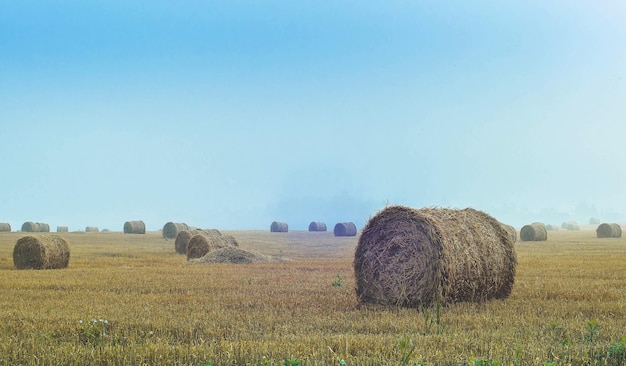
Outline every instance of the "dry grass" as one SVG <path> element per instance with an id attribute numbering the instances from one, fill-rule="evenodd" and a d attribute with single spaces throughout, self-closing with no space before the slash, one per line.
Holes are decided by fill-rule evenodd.
<path id="1" fill-rule="evenodd" d="M 286 359 L 296 359 L 304 365 L 337 365 L 343 359 L 347 365 L 399 365 L 408 348 L 416 347 L 407 364 L 477 364 L 480 360 L 503 364 L 542 365 L 546 362 L 562 365 L 612 364 L 608 349 L 626 344 L 626 318 L 626 238 L 597 239 L 594 230 L 552 232 L 547 242 L 517 242 L 518 262 L 516 280 L 510 298 L 478 304 L 460 303 L 444 307 L 441 311 L 358 306 L 352 264 L 357 237 L 334 237 L 332 232 L 312 233 L 297 230 L 277 236 L 265 231 L 223 232 L 235 236 L 242 249 L 292 259 L 288 262 L 246 265 L 226 264 L 190 266 L 157 231 L 141 235 L 125 235 L 121 233 L 64 233 L 72 246 L 71 266 L 61 271 L 16 271 L 10 255 L 20 233 L 0 233 L 0 364 L 91 365 L 255 365 L 259 364 L 282 365 Z M 407 340 L 401 348 L 398 339 Z"/>

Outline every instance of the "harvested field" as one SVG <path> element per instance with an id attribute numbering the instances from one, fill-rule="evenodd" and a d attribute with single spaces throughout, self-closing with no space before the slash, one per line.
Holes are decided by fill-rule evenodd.
<path id="1" fill-rule="evenodd" d="M 348 365 L 402 365 L 403 350 L 416 348 L 406 361 L 406 365 L 475 365 L 479 364 L 530 365 L 559 364 L 565 358 L 570 365 L 620 365 L 615 352 L 622 349 L 626 318 L 615 315 L 626 313 L 626 238 L 599 239 L 592 230 L 552 232 L 546 242 L 525 242 L 515 247 L 518 262 L 513 290 L 508 298 L 480 303 L 460 302 L 432 309 L 401 308 L 358 304 L 353 264 L 358 237 L 335 237 L 332 232 L 291 231 L 277 236 L 267 230 L 221 232 L 236 237 L 241 250 L 290 260 L 278 263 L 188 265 L 185 257 L 174 253 L 171 241 L 163 240 L 161 231 L 147 232 L 144 236 L 119 233 L 67 233 L 72 252 L 71 264 L 63 270 L 41 271 L 17 271 L 12 263 L 13 246 L 23 233 L 0 231 L 0 365 L 31 365 L 36 354 L 40 365 L 148 364 L 153 365 L 284 365 L 286 359 L 306 365 L 339 365 L 342 359 Z"/>

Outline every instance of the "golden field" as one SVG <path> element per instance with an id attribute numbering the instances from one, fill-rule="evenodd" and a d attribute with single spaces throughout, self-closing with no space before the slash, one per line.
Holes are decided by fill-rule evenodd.
<path id="1" fill-rule="evenodd" d="M 139 235 L 118 233 L 62 233 L 72 248 L 69 268 L 57 270 L 15 270 L 11 254 L 16 241 L 27 233 L 0 233 L 0 365 L 428 365 L 624 365 L 626 358 L 626 239 L 597 239 L 594 230 L 548 232 L 548 242 L 516 242 L 518 265 L 512 294 L 508 299 L 481 303 L 461 303 L 434 309 L 414 309 L 359 306 L 355 295 L 352 262 L 358 237 L 337 238 L 330 232 L 222 231 L 235 237 L 243 249 L 290 259 L 286 263 L 187 265 L 185 256 L 174 253 L 174 241 L 162 239 L 160 231 Z"/>

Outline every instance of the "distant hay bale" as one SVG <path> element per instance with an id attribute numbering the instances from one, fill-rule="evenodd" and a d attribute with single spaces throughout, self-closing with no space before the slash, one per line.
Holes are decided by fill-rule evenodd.
<path id="1" fill-rule="evenodd" d="M 545 226 L 547 231 L 559 231 L 559 226 L 557 225 L 551 224 L 549 224 Z"/>
<path id="2" fill-rule="evenodd" d="M 99 231 L 98 227 L 92 226 L 88 226 L 85 228 L 85 232 L 95 232 L 93 233 L 99 232 Z"/>
<path id="3" fill-rule="evenodd" d="M 337 223 L 334 228 L 334 235 L 337 236 L 356 236 L 357 233 L 357 229 L 354 223 L 350 222 L 344 222 L 340 223 Z"/>
<path id="4" fill-rule="evenodd" d="M 145 224 L 142 220 L 139 220 L 135 221 L 129 221 L 125 222 L 124 227 L 124 233 L 127 234 L 146 234 L 146 229 Z"/>
<path id="5" fill-rule="evenodd" d="M 622 235 L 622 231 L 620 225 L 616 223 L 601 223 L 596 230 L 598 238 L 620 238 Z"/>
<path id="6" fill-rule="evenodd" d="M 547 231 L 546 227 L 542 224 L 536 223 L 531 224 L 523 226 L 520 231 L 520 237 L 521 241 L 547 241 Z"/>
<path id="7" fill-rule="evenodd" d="M 224 247 L 212 251 L 200 258 L 191 259 L 186 263 L 191 264 L 208 264 L 221 263 L 240 264 L 263 263 L 285 262 L 284 259 L 277 257 L 273 257 L 232 247 Z"/>
<path id="8" fill-rule="evenodd" d="M 68 267 L 70 256 L 70 251 L 68 242 L 63 238 L 57 235 L 42 235 L 40 236 L 25 236 L 19 239 L 14 247 L 13 256 L 13 260 L 14 264 L 17 269 L 59 269 Z"/>
<path id="9" fill-rule="evenodd" d="M 320 232 L 327 231 L 327 225 L 323 222 L 318 222 L 312 221 L 309 226 L 308 231 L 313 232 Z"/>
<path id="10" fill-rule="evenodd" d="M 11 227 L 9 223 L 0 223 L 0 232 L 9 232 L 11 231 Z"/>
<path id="11" fill-rule="evenodd" d="M 276 221 L 272 222 L 270 229 L 271 232 L 288 232 L 288 224 L 284 222 L 281 222 Z"/>
<path id="12" fill-rule="evenodd" d="M 55 231 L 60 232 L 68 232 L 69 230 L 67 226 L 57 226 L 57 230 Z"/>
<path id="13" fill-rule="evenodd" d="M 162 232 L 163 238 L 170 239 L 175 239 L 180 231 L 185 230 L 189 231 L 190 230 L 189 226 L 185 223 L 179 223 L 169 222 L 164 225 Z"/>
<path id="14" fill-rule="evenodd" d="M 460 210 L 437 208 L 414 209 L 402 206 L 389 206 L 370 219 L 361 233 L 355 253 L 354 268 L 359 302 L 418 308 L 464 301 L 477 302 L 495 298 L 505 298 L 509 296 L 513 285 L 517 260 L 513 244 L 508 233 L 497 220 L 484 212 L 468 208 Z"/>
<path id="15" fill-rule="evenodd" d="M 31 222 L 26 222 L 24 223 L 23 223 L 21 231 L 24 232 L 48 232 L 50 231 L 50 227 L 47 223 Z"/>
<path id="16" fill-rule="evenodd" d="M 561 228 L 567 230 L 569 224 L 570 225 L 576 225 L 576 226 L 578 225 L 576 221 L 566 221 L 568 222 L 564 222 L 561 224 Z"/>
<path id="17" fill-rule="evenodd" d="M 580 229 L 580 227 L 576 224 L 574 224 L 570 223 L 569 225 L 568 223 L 566 229 L 570 231 L 579 231 Z"/>
<path id="18" fill-rule="evenodd" d="M 515 243 L 517 240 L 517 233 L 516 229 L 512 226 L 507 224 L 501 223 L 500 222 L 501 225 L 506 231 L 508 233 L 512 243 Z"/>
<path id="19" fill-rule="evenodd" d="M 196 230 L 191 231 L 187 230 L 181 230 L 177 235 L 175 241 L 175 249 L 178 254 L 186 254 L 187 252 L 187 247 L 188 243 L 192 236 L 196 234 Z"/>
<path id="20" fill-rule="evenodd" d="M 599 218 L 595 217 L 591 217 L 589 220 L 589 224 L 592 225 L 597 225 L 601 223 L 601 220 Z"/>
<path id="21" fill-rule="evenodd" d="M 186 249 L 187 260 L 204 257 L 203 256 L 212 251 L 220 248 L 229 247 L 238 247 L 239 245 L 236 239 L 229 235 L 222 235 L 218 230 L 213 229 L 209 230 L 195 230 L 187 242 Z"/>

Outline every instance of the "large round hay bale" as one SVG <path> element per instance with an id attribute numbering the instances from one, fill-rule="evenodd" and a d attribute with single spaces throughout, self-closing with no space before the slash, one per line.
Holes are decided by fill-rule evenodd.
<path id="1" fill-rule="evenodd" d="M 570 231 L 578 231 L 580 230 L 580 226 L 579 228 L 578 224 L 573 223 L 569 223 L 568 225 L 567 223 L 566 229 Z"/>
<path id="2" fill-rule="evenodd" d="M 554 224 L 549 224 L 545 226 L 547 231 L 559 231 L 559 226 Z"/>
<path id="3" fill-rule="evenodd" d="M 517 233 L 516 229 L 512 226 L 507 224 L 501 223 L 501 226 L 505 229 L 509 236 L 513 244 L 514 243 L 517 241 Z"/>
<path id="4" fill-rule="evenodd" d="M 507 298 L 512 290 L 517 262 L 513 244 L 507 232 L 498 221 L 486 213 L 470 208 L 460 210 L 437 208 L 414 209 L 403 206 L 389 206 L 371 218 L 361 233 L 355 253 L 354 266 L 358 298 L 360 302 L 395 306 L 418 307 L 466 301 L 482 301 L 494 298 Z"/>
<path id="5" fill-rule="evenodd" d="M 622 235 L 622 231 L 620 225 L 616 223 L 601 223 L 596 230 L 597 236 L 599 238 L 620 238 Z"/>
<path id="6" fill-rule="evenodd" d="M 89 232 L 94 233 L 100 232 L 99 231 L 98 227 L 92 226 L 88 226 L 85 228 L 85 232 Z"/>
<path id="7" fill-rule="evenodd" d="M 323 222 L 318 222 L 312 221 L 314 222 L 311 222 L 308 228 L 308 231 L 313 232 L 320 232 L 327 231 L 327 225 Z"/>
<path id="8" fill-rule="evenodd" d="M 191 231 L 187 230 L 183 230 L 179 232 L 178 233 L 175 240 L 175 251 L 179 254 L 186 254 L 187 252 L 187 246 L 189 241 L 193 235 L 195 235 L 196 230 Z"/>
<path id="9" fill-rule="evenodd" d="M 125 222 L 124 227 L 124 233 L 127 234 L 145 234 L 146 230 L 144 221 L 139 220 L 137 221 L 129 221 Z"/>
<path id="10" fill-rule="evenodd" d="M 547 228 L 542 224 L 534 223 L 532 224 L 523 226 L 520 231 L 520 237 L 521 241 L 547 241 Z"/>
<path id="11" fill-rule="evenodd" d="M 69 265 L 70 253 L 69 244 L 65 239 L 57 235 L 42 235 L 40 236 L 25 236 L 19 239 L 14 247 L 13 256 L 13 260 L 14 264 L 17 269 L 56 269 L 65 268 Z"/>
<path id="12" fill-rule="evenodd" d="M 164 225 L 162 232 L 163 238 L 169 239 L 173 239 L 177 237 L 178 233 L 183 230 L 187 230 L 188 231 L 190 230 L 189 226 L 185 223 L 179 223 L 169 222 Z"/>
<path id="13" fill-rule="evenodd" d="M 357 232 L 357 229 L 355 224 L 351 222 L 344 222 L 340 223 L 337 223 L 334 228 L 334 235 L 337 236 L 356 236 Z"/>
<path id="14" fill-rule="evenodd" d="M 276 221 L 272 222 L 270 229 L 271 232 L 288 232 L 288 224 L 284 222 L 281 222 Z"/>
<path id="15" fill-rule="evenodd" d="M 578 225 L 576 221 L 566 221 L 561 224 L 561 228 L 567 230 L 568 225 Z"/>
<path id="16" fill-rule="evenodd" d="M 597 225 L 601 223 L 601 220 L 599 218 L 595 217 L 591 217 L 589 220 L 589 224 L 592 225 Z"/>
<path id="17" fill-rule="evenodd" d="M 23 223 L 21 231 L 24 232 L 48 232 L 50 231 L 50 227 L 47 223 L 31 222 L 26 222 L 24 223 Z"/>
<path id="18" fill-rule="evenodd" d="M 200 230 L 198 229 L 191 232 L 191 237 L 187 240 L 186 249 L 187 259 L 199 258 L 216 249 L 227 247 L 237 247 L 240 245 L 232 235 L 222 235 L 218 230 L 214 229 Z M 177 252 L 182 251 L 182 242 L 181 244 L 181 249 L 177 248 Z"/>
<path id="19" fill-rule="evenodd" d="M 66 226 L 57 226 L 57 230 L 55 231 L 60 232 L 68 232 L 69 230 L 70 229 Z"/>
<path id="20" fill-rule="evenodd" d="M 0 232 L 9 232 L 11 231 L 11 227 L 9 223 L 0 223 Z"/>

